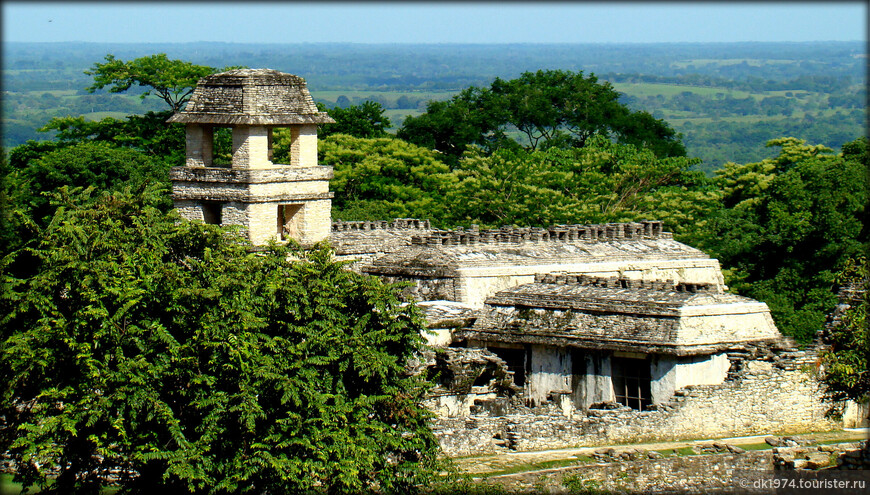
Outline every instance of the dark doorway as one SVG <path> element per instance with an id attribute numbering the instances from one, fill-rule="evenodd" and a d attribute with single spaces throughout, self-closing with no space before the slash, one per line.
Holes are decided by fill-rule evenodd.
<path id="1" fill-rule="evenodd" d="M 222 225 L 222 207 L 221 203 L 215 202 L 203 202 L 202 205 L 203 219 L 204 223 L 209 224 Z"/>
<path id="2" fill-rule="evenodd" d="M 526 377 L 527 349 L 523 348 L 512 348 L 488 347 L 487 349 L 495 354 L 507 363 L 508 371 L 512 373 L 515 386 L 521 387 L 525 385 Z"/>

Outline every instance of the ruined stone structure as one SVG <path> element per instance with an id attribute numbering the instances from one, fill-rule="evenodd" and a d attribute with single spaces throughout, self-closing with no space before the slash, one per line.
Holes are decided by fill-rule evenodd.
<path id="1" fill-rule="evenodd" d="M 438 382 L 427 404 L 440 415 L 433 425 L 447 453 L 463 455 L 507 449 L 531 449 L 637 440 L 760 433 L 831 428 L 815 379 L 816 355 L 797 350 L 778 333 L 766 304 L 727 293 L 718 261 L 698 250 L 674 240 L 659 221 L 522 228 L 440 230 L 421 220 L 345 222 L 330 220 L 330 167 L 317 164 L 315 125 L 332 121 L 316 109 L 301 78 L 268 70 L 236 70 L 202 79 L 186 109 L 169 120 L 187 124 L 187 164 L 172 170 L 174 204 L 186 218 L 243 226 L 254 245 L 293 237 L 305 245 L 328 237 L 338 259 L 350 261 L 350 268 L 390 281 L 410 282 L 405 295 L 416 302 L 427 317 L 430 349 L 411 367 Z M 216 168 L 211 160 L 213 128 L 218 124 L 234 128 L 232 168 Z M 290 165 L 271 163 L 271 128 L 288 125 L 293 136 Z"/>
<path id="2" fill-rule="evenodd" d="M 271 238 L 282 240 L 292 238 L 306 245 L 325 239 L 329 233 L 332 194 L 327 184 L 332 175 L 332 168 L 317 164 L 317 125 L 334 122 L 326 113 L 318 111 L 302 78 L 266 69 L 240 69 L 213 75 L 200 80 L 185 110 L 172 116 L 168 122 L 186 123 L 186 165 L 171 169 L 174 205 L 183 217 L 223 225 L 241 225 L 252 244 L 264 244 Z M 214 166 L 214 131 L 216 127 L 230 127 L 232 131 L 232 164 L 230 168 Z M 277 127 L 289 127 L 292 138 L 289 164 L 272 164 L 272 130 Z"/>
<path id="3" fill-rule="evenodd" d="M 620 277 L 638 281 L 664 281 L 701 283 L 713 286 L 715 291 L 722 292 L 724 285 L 718 262 L 700 251 L 673 240 L 672 235 L 663 231 L 661 222 L 592 225 L 560 225 L 547 228 L 507 228 L 483 231 L 433 231 L 425 235 L 410 235 L 410 243 L 376 259 L 362 271 L 393 281 L 415 282 L 417 295 L 432 294 L 418 299 L 442 299 L 460 302 L 482 309 L 487 298 L 499 290 L 534 282 L 536 274 L 566 272 L 604 277 Z"/>

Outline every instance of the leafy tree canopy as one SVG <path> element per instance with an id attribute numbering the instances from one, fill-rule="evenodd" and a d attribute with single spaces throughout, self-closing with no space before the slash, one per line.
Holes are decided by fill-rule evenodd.
<path id="1" fill-rule="evenodd" d="M 858 256 L 849 260 L 837 275 L 836 283 L 852 297 L 846 297 L 846 303 L 850 306 L 841 315 L 840 322 L 827 329 L 823 336 L 823 341 L 831 347 L 823 354 L 824 378 L 827 396 L 833 400 L 862 400 L 870 396 L 870 337 L 868 329 L 867 313 L 870 296 L 870 279 L 866 256 Z"/>
<path id="2" fill-rule="evenodd" d="M 135 85 L 147 88 L 141 95 L 143 99 L 154 91 L 170 107 L 164 112 L 149 112 L 144 115 L 130 115 L 124 120 L 109 118 L 96 122 L 88 121 L 82 116 L 75 117 L 71 116 L 53 118 L 38 131 L 44 132 L 57 131 L 57 139 L 62 143 L 89 141 L 107 141 L 122 146 L 134 148 L 153 156 L 161 157 L 165 162 L 175 165 L 182 164 L 184 153 L 184 126 L 166 124 L 166 120 L 174 113 L 181 110 L 193 92 L 199 79 L 219 71 L 215 68 L 197 65 L 181 60 L 169 60 L 166 54 L 155 54 L 125 62 L 108 53 L 105 63 L 97 63 L 85 73 L 94 77 L 94 83 L 86 89 L 91 93 L 109 86 L 109 92 L 118 93 L 126 91 Z M 228 70 L 235 67 L 228 67 L 222 70 Z"/>
<path id="3" fill-rule="evenodd" d="M 530 150 L 551 147 L 583 147 L 591 136 L 601 135 L 622 143 L 633 144 L 651 149 L 658 157 L 685 156 L 685 151 L 676 132 L 665 123 L 644 112 L 632 111 L 618 101 L 619 95 L 608 82 L 600 83 L 594 75 L 586 77 L 580 72 L 553 70 L 522 73 L 519 78 L 506 81 L 496 77 L 489 88 L 470 87 L 445 102 L 430 102 L 424 115 L 407 118 L 396 136 L 419 145 L 438 150 L 457 160 L 469 144 L 476 144 L 488 152 L 521 145 Z"/>
<path id="4" fill-rule="evenodd" d="M 56 213 L 33 246 L 3 259 L 0 309 L 0 410 L 8 426 L 0 431 L 0 451 L 9 451 L 18 466 L 17 482 L 46 489 L 52 468 L 60 471 L 50 490 L 54 493 L 96 493 L 109 468 L 119 468 L 124 493 L 197 492 L 222 493 L 293 493 L 312 489 L 328 491 L 405 491 L 430 480 L 438 444 L 427 427 L 428 413 L 419 405 L 425 382 L 406 373 L 405 364 L 421 343 L 421 318 L 413 307 L 400 305 L 396 290 L 371 277 L 356 274 L 331 261 L 331 252 L 323 246 L 308 252 L 274 245 L 256 253 L 218 227 L 183 221 L 157 208 L 160 201 L 149 188 L 101 194 L 98 199 L 61 188 Z M 28 270 L 16 270 L 10 262 L 25 255 L 32 261 Z"/>
<path id="5" fill-rule="evenodd" d="M 318 136 L 322 139 L 334 134 L 344 134 L 361 138 L 378 138 L 387 136 L 386 130 L 391 126 L 391 122 L 385 114 L 385 110 L 379 102 L 365 101 L 358 105 L 348 106 L 344 108 L 337 106 L 331 109 L 327 109 L 322 104 L 318 104 L 318 109 L 325 111 L 335 120 L 336 124 L 322 124 L 318 130 Z"/>
<path id="6" fill-rule="evenodd" d="M 461 181 L 448 198 L 448 204 L 453 205 L 453 219 L 459 223 L 476 223 L 488 226 L 498 226 L 507 224 L 544 226 L 561 223 L 576 223 L 630 221 L 654 218 L 662 219 L 679 235 L 694 228 L 718 202 L 718 195 L 708 187 L 702 174 L 688 170 L 696 161 L 684 157 L 658 158 L 650 150 L 612 142 L 602 136 L 594 136 L 581 148 L 535 150 L 500 150 L 489 156 L 471 150 L 459 161 L 457 172 Z"/>
<path id="7" fill-rule="evenodd" d="M 150 156 L 158 158 L 170 165 L 179 165 L 184 162 L 185 146 L 184 126 L 167 124 L 166 121 L 173 113 L 165 110 L 164 112 L 149 112 L 144 115 L 129 115 L 123 121 L 109 117 L 98 121 L 89 121 L 81 116 L 76 117 L 70 116 L 53 119 L 39 130 L 43 132 L 57 131 L 56 138 L 62 145 L 86 141 L 105 142 L 138 150 Z"/>
<path id="8" fill-rule="evenodd" d="M 428 218 L 437 222 L 446 218 L 449 207 L 443 198 L 458 180 L 436 152 L 390 137 L 366 139 L 347 135 L 336 134 L 319 141 L 319 162 L 334 167 L 334 178 L 330 183 L 330 189 L 335 192 L 332 217 L 345 220 L 386 219 L 401 217 Z"/>
<path id="9" fill-rule="evenodd" d="M 714 181 L 723 191 L 723 208 L 713 216 L 698 241 L 699 246 L 718 258 L 729 270 L 727 274 L 729 286 L 742 294 L 767 302 L 780 330 L 803 341 L 809 340 L 822 325 L 826 314 L 833 308 L 836 299 L 832 291 L 835 274 L 847 260 L 867 250 L 868 236 L 866 225 L 867 185 L 866 139 L 858 140 L 845 147 L 846 153 L 838 155 L 823 147 L 807 145 L 803 140 L 783 138 L 769 142 L 781 148 L 779 155 L 762 162 L 743 165 L 729 164 Z"/>
<path id="10" fill-rule="evenodd" d="M 4 217 L 5 227 L 1 236 L 0 255 L 4 255 L 30 241 L 36 233 L 33 229 L 38 226 L 46 226 L 51 219 L 56 207 L 49 198 L 63 187 L 90 187 L 102 191 L 111 191 L 129 187 L 137 187 L 150 184 L 168 188 L 168 167 L 162 162 L 137 150 L 117 146 L 109 142 L 89 141 L 74 143 L 52 143 L 48 146 L 32 141 L 12 149 L 10 170 L 4 177 L 3 187 L 7 211 Z M 166 191 L 161 196 L 160 207 L 167 211 L 173 205 Z"/>
<path id="11" fill-rule="evenodd" d="M 135 85 L 148 88 L 140 97 L 144 98 L 153 92 L 168 105 L 171 112 L 180 111 L 191 95 L 199 79 L 219 71 L 212 67 L 196 65 L 182 60 L 170 60 L 166 54 L 162 53 L 125 61 L 117 59 L 111 54 L 106 55 L 104 63 L 97 63 L 89 70 L 85 74 L 94 76 L 94 83 L 86 89 L 91 93 L 108 86 L 110 92 L 117 93 L 126 91 Z"/>

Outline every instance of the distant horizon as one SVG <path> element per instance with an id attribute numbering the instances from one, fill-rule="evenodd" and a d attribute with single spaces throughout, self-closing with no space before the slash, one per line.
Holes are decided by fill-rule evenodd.
<path id="1" fill-rule="evenodd" d="M 2 2 L 3 42 L 162 43 L 200 43 L 291 44 L 304 43 L 405 44 L 611 44 L 866 41 L 868 5 L 857 1 L 823 2 L 540 2 L 532 5 L 518 2 L 279 2 L 49 2 L 20 0 Z"/>
<path id="2" fill-rule="evenodd" d="M 151 41 L 129 42 L 91 41 L 3 41 L 7 44 L 47 44 L 142 45 L 209 44 L 242 45 L 355 45 L 384 46 L 395 45 L 399 46 L 412 45 L 448 45 L 467 46 L 471 45 L 486 46 L 498 45 L 502 46 L 517 45 L 530 45 L 534 46 L 553 45 L 646 45 L 737 44 L 812 44 L 837 43 L 841 44 L 860 43 L 867 43 L 867 40 L 816 40 L 794 41 L 782 40 L 780 41 L 680 41 L 592 42 L 449 42 L 367 42 L 341 41 L 295 42 L 252 42 L 230 41 Z"/>

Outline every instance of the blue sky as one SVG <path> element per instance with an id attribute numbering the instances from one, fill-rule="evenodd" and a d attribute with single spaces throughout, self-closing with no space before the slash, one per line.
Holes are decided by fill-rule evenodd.
<path id="1" fill-rule="evenodd" d="M 217 41 L 252 43 L 336 42 L 379 43 L 415 43 L 601 42 L 605 43 L 771 41 L 867 40 L 867 7 L 865 2 L 566 2 L 541 3 L 525 2 L 408 2 L 144 2 L 3 2 L 3 41 L 174 42 Z"/>

